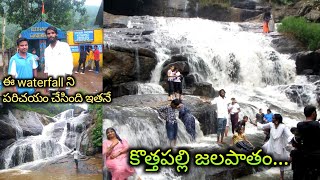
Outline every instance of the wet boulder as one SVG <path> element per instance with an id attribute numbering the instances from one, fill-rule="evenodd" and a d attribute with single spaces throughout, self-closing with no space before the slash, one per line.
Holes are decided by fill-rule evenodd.
<path id="1" fill-rule="evenodd" d="M 296 71 L 298 75 L 305 75 L 304 73 L 308 72 L 308 75 L 319 75 L 320 73 L 320 50 L 316 50 L 318 51 L 313 51 L 301 52 L 297 54 L 296 59 Z M 311 69 L 312 71 L 312 72 L 310 71 Z M 309 71 L 306 71 L 307 70 Z"/>

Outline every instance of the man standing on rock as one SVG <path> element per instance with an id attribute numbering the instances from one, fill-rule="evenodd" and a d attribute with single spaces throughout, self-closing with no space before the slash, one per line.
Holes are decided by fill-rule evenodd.
<path id="1" fill-rule="evenodd" d="M 227 121 L 228 113 L 228 102 L 225 96 L 225 90 L 223 89 L 222 88 L 219 92 L 219 97 L 213 98 L 215 99 L 211 101 L 211 104 L 216 104 L 217 106 L 217 119 L 218 123 L 217 132 L 217 143 L 225 143 L 223 142 L 224 134 L 225 130 Z M 221 142 L 220 139 L 220 135 L 221 137 Z"/>
<path id="2" fill-rule="evenodd" d="M 228 106 L 228 110 L 230 113 L 231 122 L 232 126 L 232 132 L 234 135 L 234 133 L 236 126 L 237 122 L 238 124 L 239 117 L 240 107 L 235 98 L 231 98 L 232 103 Z"/>

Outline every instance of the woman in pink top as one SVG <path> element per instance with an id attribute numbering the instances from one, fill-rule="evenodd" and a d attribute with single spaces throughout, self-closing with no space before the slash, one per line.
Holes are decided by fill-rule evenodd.
<path id="1" fill-rule="evenodd" d="M 127 152 L 129 147 L 127 141 L 123 139 L 123 140 L 117 135 L 116 131 L 112 128 L 108 128 L 106 131 L 107 136 L 107 140 L 103 142 L 103 155 L 106 159 L 105 164 L 108 169 L 108 171 L 110 171 L 112 176 L 112 180 L 124 180 L 128 178 L 130 176 L 134 175 L 135 171 L 134 168 L 133 168 L 128 165 L 128 161 Z"/>

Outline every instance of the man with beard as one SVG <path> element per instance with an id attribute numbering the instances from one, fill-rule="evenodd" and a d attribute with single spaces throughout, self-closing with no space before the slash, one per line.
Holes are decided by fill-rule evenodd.
<path id="1" fill-rule="evenodd" d="M 19 38 L 16 43 L 17 43 L 18 52 L 13 56 L 11 58 L 9 63 L 8 74 L 12 76 L 13 78 L 18 79 L 31 79 L 35 77 L 37 77 L 37 69 L 36 71 L 37 66 L 36 61 L 33 54 L 28 53 L 28 40 L 25 38 Z M 30 95 L 34 93 L 35 89 L 34 88 L 22 87 L 18 87 L 14 86 L 13 88 L 13 92 L 17 92 L 18 94 L 22 94 L 27 92 Z"/>
<path id="2" fill-rule="evenodd" d="M 225 90 L 223 89 L 222 88 L 219 92 L 219 97 L 213 98 L 215 99 L 211 101 L 211 104 L 216 104 L 217 106 L 217 118 L 218 122 L 217 133 L 217 143 L 220 144 L 220 143 L 224 144 L 223 139 L 224 137 L 224 133 L 226 128 L 227 119 L 228 115 L 228 102 L 225 96 Z M 220 135 L 221 137 L 221 142 L 220 139 Z"/>
<path id="3" fill-rule="evenodd" d="M 68 44 L 64 42 L 59 41 L 57 38 L 58 34 L 57 33 L 57 28 L 50 26 L 45 30 L 45 31 L 49 44 L 49 45 L 45 50 L 44 57 L 45 55 L 45 67 L 44 72 L 46 76 L 46 77 L 51 76 L 54 78 L 58 78 L 58 76 L 62 76 L 65 77 L 71 75 L 72 75 L 73 67 L 73 58 L 71 50 Z M 64 87 L 66 88 L 55 89 L 51 88 L 50 91 L 64 91 L 68 94 L 68 87 Z"/>

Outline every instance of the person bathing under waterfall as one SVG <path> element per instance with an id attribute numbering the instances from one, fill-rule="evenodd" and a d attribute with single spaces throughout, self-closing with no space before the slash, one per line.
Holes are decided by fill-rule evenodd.
<path id="1" fill-rule="evenodd" d="M 176 146 L 176 142 L 178 129 L 178 126 L 175 113 L 175 109 L 178 109 L 180 104 L 180 101 L 177 99 L 173 99 L 175 100 L 172 100 L 170 105 L 164 106 L 158 109 L 159 116 L 166 120 L 166 126 L 167 136 L 170 142 L 170 146 L 172 147 Z"/>
<path id="2" fill-rule="evenodd" d="M 191 141 L 195 141 L 196 134 L 195 127 L 195 119 L 193 115 L 192 115 L 190 111 L 184 104 L 180 103 L 179 108 L 179 118 L 181 119 L 185 126 L 186 130 L 191 136 Z"/>
<path id="3" fill-rule="evenodd" d="M 73 150 L 68 153 L 69 154 L 73 155 L 74 156 L 75 168 L 76 169 L 78 169 L 79 156 L 85 156 L 83 155 L 78 151 L 77 150 L 75 147 Z"/>

